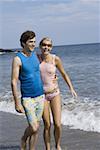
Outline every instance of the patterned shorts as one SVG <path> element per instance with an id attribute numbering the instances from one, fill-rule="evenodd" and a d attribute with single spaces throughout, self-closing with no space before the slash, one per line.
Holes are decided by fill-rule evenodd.
<path id="1" fill-rule="evenodd" d="M 45 96 L 43 95 L 33 98 L 28 97 L 22 98 L 22 104 L 24 108 L 27 119 L 29 124 L 34 124 L 34 122 L 40 121 L 42 117 L 44 105 Z"/>

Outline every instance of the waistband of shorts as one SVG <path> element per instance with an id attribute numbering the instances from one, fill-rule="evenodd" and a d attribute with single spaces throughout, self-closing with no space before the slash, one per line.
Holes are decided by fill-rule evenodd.
<path id="1" fill-rule="evenodd" d="M 45 100 L 45 94 L 42 94 L 42 95 L 35 97 L 23 97 L 20 99 L 24 100 L 31 99 L 35 99 L 42 98 L 40 99 L 44 98 Z"/>

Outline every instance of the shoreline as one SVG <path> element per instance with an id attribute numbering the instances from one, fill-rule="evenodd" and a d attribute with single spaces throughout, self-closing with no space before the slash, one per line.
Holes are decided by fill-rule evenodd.
<path id="1" fill-rule="evenodd" d="M 20 141 L 22 134 L 23 136 L 24 131 L 27 126 L 27 122 L 25 117 L 24 116 L 20 116 L 9 113 L 3 112 L 0 111 L 0 150 L 20 150 Z M 62 126 L 62 133 L 61 144 L 62 150 L 100 150 L 100 133 L 92 132 L 88 132 L 75 129 L 69 129 L 68 127 L 64 126 Z M 44 150 L 43 132 L 43 124 L 41 120 L 41 123 L 39 133 L 39 137 L 37 145 L 37 150 Z M 54 149 L 54 142 L 53 131 L 53 127 L 52 125 L 51 136 L 51 144 Z"/>

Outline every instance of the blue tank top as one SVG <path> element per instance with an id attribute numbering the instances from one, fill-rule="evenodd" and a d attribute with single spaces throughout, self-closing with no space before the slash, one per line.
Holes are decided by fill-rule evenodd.
<path id="1" fill-rule="evenodd" d="M 40 73 L 39 65 L 40 65 L 39 61 L 37 57 L 34 53 L 33 51 L 31 55 L 31 56 L 28 57 L 23 55 L 23 53 L 19 52 L 18 51 L 17 55 L 20 59 L 22 64 L 19 74 L 19 78 L 21 85 L 20 83 L 21 93 L 22 97 L 32 97 L 32 98 L 42 95 L 44 93 L 43 90 L 43 86 Z"/>

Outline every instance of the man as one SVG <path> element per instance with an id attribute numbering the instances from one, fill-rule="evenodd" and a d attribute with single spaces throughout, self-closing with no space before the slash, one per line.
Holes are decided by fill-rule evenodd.
<path id="1" fill-rule="evenodd" d="M 32 136 L 33 142 L 31 139 L 29 146 L 30 146 L 30 150 L 35 150 L 35 148 L 37 140 L 37 136 L 39 127 L 39 123 L 41 119 L 43 111 L 44 103 L 44 98 L 43 87 L 40 73 L 39 66 L 39 62 L 37 57 L 34 53 L 35 43 L 35 33 L 32 31 L 27 31 L 23 33 L 22 34 L 20 38 L 20 43 L 22 47 L 22 51 L 17 53 L 18 54 L 14 57 L 12 65 L 12 72 L 11 81 L 12 91 L 14 99 L 15 104 L 15 108 L 17 112 L 22 113 L 25 111 L 26 117 L 29 125 L 25 130 L 23 137 L 22 135 L 21 144 L 21 150 L 25 150 L 26 148 L 26 144 L 27 138 Z M 17 85 L 19 79 L 20 81 L 21 99 L 19 99 L 18 94 L 18 90 Z"/>

